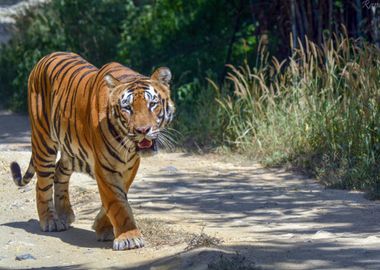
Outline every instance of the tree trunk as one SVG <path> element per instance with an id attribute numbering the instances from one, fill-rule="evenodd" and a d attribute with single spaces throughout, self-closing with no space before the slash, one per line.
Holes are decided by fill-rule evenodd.
<path id="1" fill-rule="evenodd" d="M 322 13 L 322 1 L 317 1 L 317 14 L 318 22 L 317 27 L 318 25 L 317 38 L 318 44 L 321 45 L 322 43 L 322 39 L 323 23 L 322 18 L 323 20 Z"/>
<path id="2" fill-rule="evenodd" d="M 306 31 L 305 30 L 304 24 L 302 18 L 301 19 L 300 5 L 295 2 L 294 5 L 295 3 L 296 20 L 298 23 L 297 22 L 299 33 L 299 37 L 301 41 L 304 39 Z"/>
<path id="3" fill-rule="evenodd" d="M 230 64 L 232 52 L 232 49 L 236 39 L 236 35 L 240 28 L 241 20 L 241 16 L 242 10 L 244 6 L 243 0 L 241 0 L 236 14 L 234 27 L 233 30 L 228 47 L 225 63 L 220 79 L 219 84 L 222 87 L 223 82 L 227 73 L 226 65 L 229 64 Z"/>
<path id="4" fill-rule="evenodd" d="M 380 26 L 380 9 L 375 6 L 373 6 L 371 7 L 372 11 L 372 33 L 373 41 L 378 48 L 380 48 Z"/>
<path id="5" fill-rule="evenodd" d="M 357 37 L 361 37 L 362 35 L 361 27 L 362 19 L 362 10 L 361 1 L 359 0 L 354 1 L 356 2 L 355 8 L 356 14 L 356 33 Z"/>
<path id="6" fill-rule="evenodd" d="M 296 19 L 295 0 L 290 0 L 291 8 L 291 22 L 292 28 L 293 44 L 292 43 L 293 48 L 296 48 L 297 46 L 297 34 Z"/>
<path id="7" fill-rule="evenodd" d="M 332 25 L 333 9 L 333 2 L 332 0 L 328 0 L 328 23 L 329 35 L 333 34 L 332 33 L 333 25 Z M 359 2 L 361 1 L 359 0 L 358 0 Z"/>

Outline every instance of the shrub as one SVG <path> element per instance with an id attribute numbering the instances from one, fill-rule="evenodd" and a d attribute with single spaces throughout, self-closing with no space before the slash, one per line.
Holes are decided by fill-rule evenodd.
<path id="1" fill-rule="evenodd" d="M 101 65 L 115 59 L 117 54 L 117 45 L 120 38 L 121 22 L 125 15 L 125 4 L 123 0 L 106 0 L 102 1 L 92 0 L 87 1 L 73 0 L 58 1 L 54 0 L 52 2 L 31 10 L 25 15 L 19 17 L 11 41 L 6 45 L 2 46 L 0 56 L 0 94 L 3 98 L 2 102 L 12 109 L 18 111 L 26 111 L 27 103 L 27 78 L 34 65 L 45 55 L 54 51 L 72 51 L 80 54 L 95 65 Z"/>
<path id="2" fill-rule="evenodd" d="M 364 189 L 380 195 L 380 53 L 378 48 L 361 40 L 353 40 L 342 35 L 326 40 L 320 48 L 310 41 L 293 49 L 293 55 L 286 61 L 280 62 L 274 57 L 270 62 L 265 50 L 261 50 L 259 60 L 255 67 L 244 66 L 239 68 L 230 67 L 229 82 L 235 94 L 218 98 L 226 121 L 224 139 L 237 150 L 259 158 L 267 165 L 282 164 L 289 161 L 313 171 L 317 176 L 329 185 L 347 188 Z"/>

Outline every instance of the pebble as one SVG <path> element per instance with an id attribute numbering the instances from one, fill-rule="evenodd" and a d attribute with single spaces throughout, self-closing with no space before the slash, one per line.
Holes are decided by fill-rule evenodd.
<path id="1" fill-rule="evenodd" d="M 29 185 L 29 186 L 19 188 L 20 192 L 23 193 L 28 192 L 32 190 L 32 186 Z"/>
<path id="2" fill-rule="evenodd" d="M 379 237 L 377 236 L 367 236 L 369 237 L 365 238 L 366 240 L 373 241 L 379 241 Z"/>
<path id="3" fill-rule="evenodd" d="M 13 202 L 10 206 L 10 208 L 20 208 L 24 203 L 25 202 L 17 201 L 15 202 Z"/>
<path id="4" fill-rule="evenodd" d="M 15 257 L 15 260 L 21 261 L 24 260 L 29 260 L 31 259 L 36 260 L 36 258 L 32 255 L 29 253 L 25 253 L 27 254 L 22 254 Z"/>
<path id="5" fill-rule="evenodd" d="M 29 242 L 23 241 L 18 241 L 10 240 L 5 244 L 8 245 L 12 245 L 21 246 L 19 247 L 24 246 L 35 246 L 34 244 Z"/>
<path id="6" fill-rule="evenodd" d="M 281 235 L 284 239 L 290 239 L 295 237 L 296 236 L 292 233 L 289 233 Z"/>
<path id="7" fill-rule="evenodd" d="M 86 254 L 90 254 L 94 253 L 94 250 L 89 248 L 87 248 L 87 250 L 82 253 Z"/>
<path id="8" fill-rule="evenodd" d="M 317 231 L 311 238 L 314 239 L 319 239 L 330 238 L 334 237 L 334 234 L 330 232 L 322 230 Z"/>
<path id="9" fill-rule="evenodd" d="M 144 206 L 153 206 L 154 205 L 153 202 L 149 201 L 149 202 L 144 203 Z"/>

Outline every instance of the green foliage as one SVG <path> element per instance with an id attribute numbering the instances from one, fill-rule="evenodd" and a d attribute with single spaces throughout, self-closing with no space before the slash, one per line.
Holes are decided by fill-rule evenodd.
<path id="1" fill-rule="evenodd" d="M 288 46 L 284 46 L 284 36 L 288 37 L 286 13 L 279 16 L 264 16 L 265 11 L 275 12 L 270 8 L 250 9 L 250 2 L 237 0 L 174 0 L 144 1 L 152 4 L 136 6 L 129 0 L 54 0 L 19 18 L 14 36 L 8 44 L 0 48 L 0 96 L 5 103 L 14 110 L 26 110 L 27 77 L 30 71 L 40 58 L 53 51 L 74 51 L 99 67 L 109 61 L 119 61 L 144 74 L 150 74 L 155 67 L 168 66 L 174 75 L 173 94 L 177 109 L 175 127 L 183 134 L 182 145 L 205 146 L 227 145 L 239 152 L 258 158 L 264 163 L 270 165 L 292 162 L 316 173 L 320 179 L 333 186 L 370 190 L 374 194 L 380 194 L 380 92 L 380 64 L 379 50 L 364 42 L 356 42 L 341 36 L 329 39 L 330 31 L 326 35 L 324 43 L 319 46 L 304 39 L 304 45 L 292 50 L 292 56 L 286 61 L 281 62 L 274 58 L 270 58 L 268 52 L 288 52 Z M 224 72 L 226 61 L 237 66 L 244 62 L 241 68 L 229 67 L 228 81 L 220 88 L 221 76 Z M 257 46 L 260 30 L 268 37 L 266 46 Z M 256 16 L 267 20 L 268 32 L 257 22 L 251 21 Z M 334 8 L 344 11 L 339 1 L 334 1 Z M 219 84 L 206 82 L 206 76 Z M 226 58 L 230 47 L 231 59 Z"/>
<path id="2" fill-rule="evenodd" d="M 148 5 L 141 8 L 135 8 L 132 3 L 128 5 L 128 19 L 124 20 L 123 27 L 122 39 L 119 45 L 119 55 L 128 65 L 139 68 L 142 72 L 147 73 L 151 72 L 153 67 L 163 65 L 169 66 L 177 77 L 177 84 L 192 81 L 194 77 L 203 77 L 208 69 L 218 73 L 223 67 L 229 38 L 231 35 L 234 16 L 232 12 L 231 1 L 209 0 L 186 1 L 180 0 L 167 0 L 165 1 L 158 1 L 153 5 Z"/>
<path id="3" fill-rule="evenodd" d="M 131 1 L 121 0 L 84 1 L 78 0 L 52 0 L 50 3 L 31 11 L 25 16 L 18 18 L 17 30 L 10 43 L 0 50 L 0 95 L 4 103 L 13 110 L 26 111 L 27 78 L 29 73 L 40 58 L 53 51 L 72 51 L 78 53 L 95 65 L 100 66 L 111 61 L 118 61 L 148 76 L 157 66 L 168 66 L 172 71 L 174 78 L 172 89 L 177 108 L 176 125 L 184 135 L 185 142 L 196 142 L 201 145 L 215 142 L 217 121 L 213 117 L 216 113 L 216 105 L 214 101 L 214 92 L 207 89 L 206 77 L 218 78 L 223 71 L 230 39 L 233 34 L 233 24 L 237 14 L 236 7 L 238 1 L 202 0 L 193 1 L 177 0 L 160 0 L 151 5 L 144 5 L 137 7 Z M 237 63 L 252 52 L 256 40 L 252 35 L 255 28 L 252 24 L 244 24 L 236 34 L 237 41 L 232 50 L 233 61 Z"/>
<path id="4" fill-rule="evenodd" d="M 137 8 L 131 3 L 127 5 L 128 18 L 124 20 L 122 34 L 118 54 L 121 61 L 145 74 L 150 74 L 155 66 L 169 66 L 174 75 L 173 91 L 172 95 L 177 105 L 176 128 L 180 130 L 187 145 L 212 145 L 219 139 L 218 121 L 215 117 L 217 113 L 215 94 L 208 86 L 205 77 L 219 78 L 223 71 L 230 39 L 233 34 L 233 26 L 236 15 L 235 6 L 237 1 L 215 0 L 198 0 L 194 1 L 174 0 L 156 1 L 154 5 L 149 5 Z M 238 62 L 251 53 L 256 40 L 252 37 L 254 27 L 250 23 L 241 27 L 240 31 L 236 34 L 239 40 L 233 48 L 233 61 Z"/>
<path id="5" fill-rule="evenodd" d="M 112 60 L 116 57 L 117 47 L 120 37 L 121 25 L 116 23 L 124 18 L 126 12 L 123 0 L 105 0 L 101 1 L 93 0 L 86 1 L 76 0 L 69 0 L 61 1 L 55 0 L 31 11 L 17 20 L 16 31 L 9 44 L 2 46 L 0 56 L 0 96 L 5 97 L 3 101 L 14 110 L 26 111 L 27 78 L 34 65 L 44 56 L 54 51 L 71 51 L 79 53 L 97 65 L 101 65 Z"/>
<path id="6" fill-rule="evenodd" d="M 288 161 L 314 171 L 320 179 L 332 186 L 367 190 L 375 194 L 380 195 L 380 50 L 374 46 L 363 42 L 353 41 L 342 35 L 326 41 L 321 48 L 310 42 L 293 51 L 293 56 L 286 62 L 279 63 L 274 57 L 271 63 L 265 51 L 261 51 L 258 63 L 252 70 L 248 65 L 237 69 L 232 66 L 229 78 L 234 95 L 219 98 L 220 105 L 223 110 L 226 121 L 224 132 L 224 139 L 237 150 L 258 157 L 268 165 L 281 164 Z"/>
<path id="7" fill-rule="evenodd" d="M 206 147 L 214 146 L 221 142 L 221 122 L 220 111 L 215 100 L 217 96 L 217 92 L 213 91 L 212 87 L 205 82 L 201 83 L 198 79 L 194 79 L 194 81 L 180 86 L 176 89 L 178 97 L 177 103 L 181 106 L 177 113 L 174 127 L 181 132 L 184 145 L 188 147 Z"/>

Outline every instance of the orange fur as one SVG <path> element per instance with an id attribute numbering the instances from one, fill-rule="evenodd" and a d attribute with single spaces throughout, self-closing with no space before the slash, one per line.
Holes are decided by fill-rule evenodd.
<path id="1" fill-rule="evenodd" d="M 98 69 L 74 53 L 57 52 L 49 55 L 40 60 L 31 72 L 28 83 L 28 92 L 29 112 L 32 131 L 32 158 L 27 172 L 22 179 L 19 167 L 15 162 L 11 167 L 15 182 L 19 185 L 26 185 L 36 171 L 37 175 L 36 193 L 38 214 L 42 231 L 65 231 L 74 220 L 74 215 L 69 198 L 68 188 L 70 176 L 74 171 L 87 173 L 96 179 L 102 203 L 102 207 L 93 225 L 99 240 L 110 240 L 114 238 L 114 249 L 119 250 L 142 247 L 144 243 L 140 232 L 137 228 L 126 194 L 136 175 L 140 161 L 139 148 L 153 143 L 163 128 L 171 121 L 174 111 L 174 105 L 170 98 L 169 82 L 171 77 L 170 71 L 166 68 L 157 69 L 151 77 L 147 77 L 117 63 L 110 63 Z M 56 163 L 57 151 L 61 151 L 61 159 Z"/>

